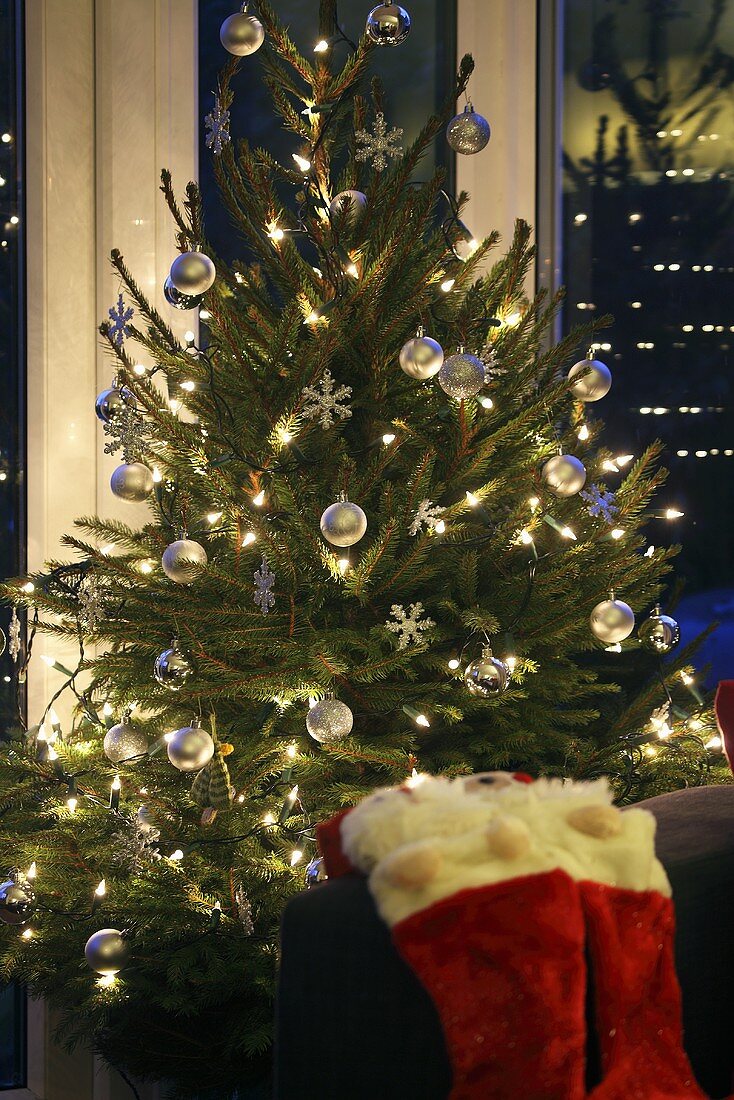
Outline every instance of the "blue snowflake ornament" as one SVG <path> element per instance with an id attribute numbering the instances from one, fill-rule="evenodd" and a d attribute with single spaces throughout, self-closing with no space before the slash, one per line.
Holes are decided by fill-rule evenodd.
<path id="1" fill-rule="evenodd" d="M 620 511 L 614 502 L 616 497 L 613 492 L 601 489 L 598 485 L 592 484 L 588 490 L 583 490 L 580 494 L 581 498 L 586 502 L 588 514 L 593 517 L 602 518 L 607 522 L 612 523 L 614 516 Z"/>
<path id="2" fill-rule="evenodd" d="M 222 107 L 219 96 L 215 94 L 214 106 L 211 112 L 205 117 L 205 125 L 207 129 L 206 146 L 217 155 L 221 154 L 224 146 L 230 143 L 231 137 L 229 132 L 230 116 L 229 110 Z"/>
<path id="3" fill-rule="evenodd" d="M 134 312 L 132 307 L 126 308 L 124 302 L 122 293 L 120 292 L 116 305 L 108 310 L 108 315 L 110 319 L 108 326 L 108 335 L 118 348 L 122 347 L 125 338 L 131 336 L 131 330 L 129 327 L 129 323 L 133 316 Z"/>

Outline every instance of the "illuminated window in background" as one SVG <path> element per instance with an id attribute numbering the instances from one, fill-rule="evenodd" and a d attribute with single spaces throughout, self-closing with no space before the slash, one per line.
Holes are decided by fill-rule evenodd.
<path id="1" fill-rule="evenodd" d="M 386 94 L 386 119 L 388 128 L 400 127 L 404 129 L 403 144 L 409 144 L 418 134 L 432 108 L 443 100 L 452 84 L 456 63 L 456 0 L 414 0 L 408 5 L 412 20 L 410 34 L 404 46 L 377 50 L 373 52 L 374 70 L 384 82 Z M 280 163 L 292 165 L 292 153 L 297 152 L 298 138 L 283 128 L 280 118 L 275 115 L 264 83 L 261 61 L 257 54 L 244 59 L 234 85 L 236 97 L 232 110 L 231 131 L 234 138 L 246 136 L 252 145 L 266 148 Z M 218 72 L 229 57 L 219 42 L 219 28 L 224 19 L 239 8 L 235 0 L 199 0 L 199 93 L 201 118 L 210 111 Z M 204 196 L 208 237 L 221 255 L 228 259 L 244 255 L 244 246 L 233 232 L 229 216 L 219 203 L 211 167 L 211 154 L 204 144 L 204 129 L 202 125 L 199 156 L 201 184 Z M 318 40 L 318 0 L 283 0 L 275 7 L 281 21 L 288 27 L 292 38 L 306 56 L 313 56 L 313 47 Z M 338 6 L 339 23 L 348 38 L 356 42 L 364 31 L 366 15 L 372 5 L 343 0 Z M 428 179 L 438 163 L 447 170 L 452 191 L 453 158 L 442 135 L 435 145 L 434 154 L 423 158 L 416 178 Z M 349 48 L 344 42 L 333 46 L 334 63 L 339 66 L 348 58 Z M 283 193 L 283 199 L 294 207 L 294 187 Z M 369 94 L 368 80 L 362 92 Z"/>
<path id="2" fill-rule="evenodd" d="M 23 452 L 25 432 L 23 399 L 25 367 L 24 358 L 24 243 L 22 178 L 23 156 L 22 111 L 22 49 L 23 6 L 20 0 L 0 0 L 0 578 L 16 575 L 23 570 L 25 557 Z M 19 989 L 0 987 L 0 1089 L 22 1086 L 25 1080 L 24 1031 L 25 998 Z M 11 681 L 12 664 L 6 646 L 0 658 L 0 738 L 7 737 L 9 728 L 17 724 Z M 0 608 L 0 628 L 7 637 L 9 616 L 7 608 Z"/>
<path id="3" fill-rule="evenodd" d="M 611 394 L 595 409 L 607 424 L 611 448 L 638 455 L 657 437 L 665 443 L 663 460 L 671 475 L 659 498 L 680 507 L 686 514 L 679 527 L 653 533 L 655 542 L 682 540 L 684 548 L 676 566 L 693 593 L 709 590 L 707 602 L 688 609 L 702 620 L 728 619 L 734 632 L 734 191 L 734 1 L 730 0 L 567 0 L 564 5 L 563 190 L 563 282 L 568 286 L 563 329 L 613 313 L 615 323 L 596 338 L 612 346 L 600 354 L 614 371 Z M 727 644 L 721 634 L 718 646 L 723 655 Z"/>

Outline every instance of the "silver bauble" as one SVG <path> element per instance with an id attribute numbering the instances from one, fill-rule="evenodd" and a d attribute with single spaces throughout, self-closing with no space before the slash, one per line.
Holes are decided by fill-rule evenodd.
<path id="1" fill-rule="evenodd" d="M 208 560 L 205 549 L 197 542 L 187 538 L 174 541 L 168 546 L 162 556 L 162 567 L 165 574 L 176 583 L 185 584 L 193 583 L 198 577 L 202 568 L 206 567 Z"/>
<path id="2" fill-rule="evenodd" d="M 623 601 L 615 599 L 608 599 L 597 604 L 592 611 L 590 617 L 590 629 L 597 639 L 608 645 L 620 642 L 628 637 L 632 633 L 635 623 L 634 613 L 628 604 Z"/>
<path id="3" fill-rule="evenodd" d="M 365 535 L 367 528 L 367 518 L 361 507 L 346 500 L 340 500 L 329 506 L 322 514 L 320 522 L 320 529 L 323 536 L 330 544 L 341 547 L 348 547 L 357 543 Z"/>
<path id="4" fill-rule="evenodd" d="M 504 693 L 510 683 L 510 672 L 508 666 L 500 659 L 493 656 L 491 648 L 485 647 L 480 658 L 473 661 L 467 666 L 464 672 L 464 681 L 470 693 L 474 695 L 486 697 L 496 697 Z"/>
<path id="5" fill-rule="evenodd" d="M 643 648 L 662 657 L 669 654 L 676 648 L 680 641 L 681 634 L 678 622 L 670 616 L 662 613 L 658 606 L 638 628 L 638 637 Z"/>
<path id="6" fill-rule="evenodd" d="M 169 274 L 170 282 L 177 291 L 185 295 L 203 295 L 213 284 L 216 277 L 216 268 L 211 259 L 203 253 L 195 251 L 181 253 L 172 263 Z"/>
<path id="7" fill-rule="evenodd" d="M 171 691 L 178 691 L 193 675 L 193 666 L 184 653 L 178 648 L 178 641 L 174 638 L 170 647 L 163 651 L 156 659 L 154 666 L 154 676 L 157 682 Z"/>
<path id="8" fill-rule="evenodd" d="M 209 733 L 195 722 L 190 726 L 184 727 L 175 731 L 167 743 L 167 750 L 169 761 L 179 770 L 183 772 L 190 772 L 199 771 L 207 765 L 214 755 L 215 747 L 214 742 Z"/>
<path id="9" fill-rule="evenodd" d="M 136 408 L 136 400 L 130 391 L 125 387 L 112 386 L 99 394 L 96 399 L 95 410 L 97 417 L 104 423 L 109 423 L 115 413 L 125 406 L 132 408 Z"/>
<path id="10" fill-rule="evenodd" d="M 129 721 L 125 720 L 111 727 L 105 734 L 103 745 L 104 753 L 111 762 L 117 765 L 121 763 L 138 764 L 148 750 L 148 742 L 147 738 L 142 730 Z"/>
<path id="11" fill-rule="evenodd" d="M 407 341 L 403 346 L 399 354 L 399 360 L 401 368 L 409 377 L 420 380 L 429 379 L 439 372 L 444 361 L 444 353 L 440 344 L 436 340 L 421 334 Z"/>
<path id="12" fill-rule="evenodd" d="M 346 218 L 347 225 L 354 227 L 362 217 L 366 208 L 367 198 L 365 194 L 356 190 L 345 190 L 334 196 L 329 205 L 329 212 L 332 218 L 341 216 Z"/>
<path id="13" fill-rule="evenodd" d="M 25 925 L 32 917 L 35 905 L 35 894 L 30 884 L 24 881 L 20 882 L 9 880 L 0 885 L 0 921 L 8 925 L 19 926 Z"/>
<path id="14" fill-rule="evenodd" d="M 122 932 L 116 929 L 100 929 L 89 937 L 86 943 L 84 951 L 86 962 L 89 968 L 102 975 L 113 975 L 120 971 L 126 963 L 129 955 L 129 949 Z"/>
<path id="15" fill-rule="evenodd" d="M 110 479 L 110 487 L 113 494 L 122 500 L 139 503 L 145 501 L 154 488 L 154 481 L 152 472 L 145 464 L 138 462 L 123 463 L 114 470 Z"/>
<path id="16" fill-rule="evenodd" d="M 588 358 L 577 362 L 569 371 L 568 379 L 572 380 L 578 375 L 585 373 L 586 377 L 580 379 L 571 386 L 571 393 L 579 400 L 585 402 L 594 402 L 603 398 L 610 390 L 612 383 L 611 371 L 603 362 Z"/>
<path id="17" fill-rule="evenodd" d="M 541 474 L 542 479 L 548 489 L 557 497 L 570 497 L 580 492 L 586 482 L 586 470 L 582 462 L 573 455 L 557 455 L 548 460 L 544 465 Z"/>
<path id="18" fill-rule="evenodd" d="M 220 41 L 227 51 L 236 56 L 246 56 L 255 52 L 263 43 L 265 36 L 264 28 L 259 20 L 253 15 L 242 11 L 233 14 L 222 23 L 220 30 Z"/>
<path id="19" fill-rule="evenodd" d="M 305 871 L 305 885 L 309 889 L 328 879 L 328 875 L 325 868 L 323 857 L 314 857 L 308 864 Z"/>
<path id="20" fill-rule="evenodd" d="M 167 276 L 165 281 L 163 290 L 165 299 L 170 305 L 179 310 L 188 310 L 196 308 L 200 306 L 203 300 L 203 295 L 197 295 L 183 294 L 175 287 L 171 281 L 170 276 Z"/>
<path id="21" fill-rule="evenodd" d="M 438 383 L 445 393 L 457 400 L 476 396 L 485 384 L 485 366 L 476 355 L 462 351 L 454 354 L 445 360 L 438 373 Z"/>
<path id="22" fill-rule="evenodd" d="M 447 142 L 455 152 L 465 155 L 475 154 L 485 148 L 489 141 L 491 132 L 489 124 L 486 119 L 475 111 L 471 105 L 467 105 L 464 111 L 454 117 L 448 124 L 446 131 Z"/>
<path id="23" fill-rule="evenodd" d="M 366 33 L 373 42 L 380 46 L 396 46 L 403 42 L 408 36 L 411 25 L 411 19 L 409 13 L 401 5 L 384 3 L 376 6 L 368 14 L 366 25 Z"/>
<path id="24" fill-rule="evenodd" d="M 329 696 L 317 702 L 309 711 L 306 720 L 306 726 L 309 734 L 319 743 L 328 744 L 338 741 L 348 736 L 353 726 L 353 715 L 351 710 L 344 702 Z"/>
<path id="25" fill-rule="evenodd" d="M 0 627 L 0 656 L 4 653 L 7 645 L 7 637 L 4 631 Z"/>
<path id="26" fill-rule="evenodd" d="M 156 829 L 157 819 L 147 806 L 141 805 L 136 812 L 135 823 L 138 830 L 142 833 L 147 835 Z"/>

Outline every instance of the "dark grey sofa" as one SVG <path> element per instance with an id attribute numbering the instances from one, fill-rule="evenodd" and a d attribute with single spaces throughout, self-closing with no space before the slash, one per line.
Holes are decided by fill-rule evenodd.
<path id="1" fill-rule="evenodd" d="M 376 912 L 364 880 L 354 875 L 321 884 L 291 900 L 284 913 L 276 1031 L 275 1100 L 446 1100 L 452 1079 L 436 1012 L 421 985 L 393 949 L 388 932 Z M 691 789 L 661 796 L 643 803 L 658 819 L 658 851 L 672 881 L 677 913 L 676 962 L 683 991 L 686 1046 L 700 1084 L 713 1097 L 722 1098 L 731 1092 L 734 1061 L 734 786 Z M 590 1085 L 595 1081 L 595 1060 L 592 1048 L 589 1059 Z"/>

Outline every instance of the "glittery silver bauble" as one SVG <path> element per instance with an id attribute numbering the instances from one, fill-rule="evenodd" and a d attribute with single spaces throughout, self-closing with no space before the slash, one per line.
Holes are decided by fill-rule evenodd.
<path id="1" fill-rule="evenodd" d="M 464 672 L 464 681 L 471 694 L 486 697 L 495 697 L 501 695 L 508 687 L 510 680 L 510 672 L 507 665 L 500 659 L 493 656 L 491 648 L 485 647 L 480 658 L 473 661 L 467 666 Z"/>
<path id="2" fill-rule="evenodd" d="M 29 883 L 10 880 L 0 884 L 0 921 L 8 925 L 21 926 L 27 923 L 33 915 L 35 904 L 35 894 Z"/>
<path id="3" fill-rule="evenodd" d="M 323 744 L 333 743 L 347 737 L 353 728 L 353 714 L 349 707 L 341 701 L 329 696 L 319 701 L 309 710 L 306 720 L 307 731 L 315 740 Z"/>
<path id="4" fill-rule="evenodd" d="M 608 645 L 620 642 L 625 639 L 632 633 L 635 623 L 634 613 L 628 604 L 620 600 L 614 599 L 608 599 L 597 604 L 591 612 L 590 621 L 591 630 L 597 639 Z"/>
<path id="5" fill-rule="evenodd" d="M 207 565 L 208 559 L 205 549 L 196 541 L 185 538 L 177 540 L 167 547 L 162 556 L 162 567 L 165 574 L 176 583 L 187 584 L 193 583 L 198 577 L 201 569 Z"/>
<path id="6" fill-rule="evenodd" d="M 189 726 L 176 730 L 166 744 L 169 761 L 179 770 L 183 772 L 190 772 L 199 771 L 206 766 L 213 757 L 215 749 L 214 742 L 210 734 L 196 723 Z"/>
<path id="7" fill-rule="evenodd" d="M 172 286 L 180 293 L 186 295 L 203 295 L 213 284 L 216 277 L 215 265 L 209 257 L 197 251 L 184 252 L 176 258 L 171 265 L 169 276 Z"/>
<path id="8" fill-rule="evenodd" d="M 340 500 L 328 507 L 321 516 L 320 529 L 324 538 L 333 545 L 341 547 L 348 547 L 357 543 L 365 535 L 367 528 L 367 519 L 363 510 L 357 505 L 345 500 Z"/>
<path id="9" fill-rule="evenodd" d="M 446 134 L 448 143 L 455 152 L 465 155 L 475 154 L 485 148 L 489 141 L 491 132 L 489 124 L 486 119 L 475 111 L 471 105 L 467 105 L 464 111 L 454 117 L 448 124 Z"/>
<path id="10" fill-rule="evenodd" d="M 638 628 L 638 637 L 643 647 L 649 651 L 661 656 L 665 656 L 672 652 L 680 642 L 681 633 L 678 622 L 670 616 L 662 613 L 658 606 Z"/>
<path id="11" fill-rule="evenodd" d="M 123 387 L 112 386 L 99 394 L 96 399 L 95 410 L 97 417 L 104 423 L 108 423 L 113 415 L 124 406 L 135 408 L 136 404 L 134 397 L 127 388 Z"/>
<path id="12" fill-rule="evenodd" d="M 193 666 L 184 653 L 178 648 L 178 641 L 174 638 L 170 647 L 163 651 L 157 658 L 154 665 L 154 676 L 157 682 L 171 691 L 178 691 L 193 675 Z"/>
<path id="13" fill-rule="evenodd" d="M 169 275 L 164 282 L 164 296 L 166 300 L 170 305 L 179 310 L 188 310 L 196 308 L 200 306 L 203 300 L 203 295 L 190 295 L 184 294 L 177 290 L 171 281 Z"/>
<path id="14" fill-rule="evenodd" d="M 305 871 L 305 885 L 309 889 L 328 879 L 324 863 L 323 857 L 314 857 L 308 864 Z"/>
<path id="15" fill-rule="evenodd" d="M 120 971 L 126 964 L 129 954 L 129 949 L 122 932 L 116 929 L 100 929 L 89 937 L 84 950 L 86 962 L 89 968 L 103 975 L 113 975 Z"/>
<path id="16" fill-rule="evenodd" d="M 553 457 L 545 463 L 541 472 L 542 480 L 550 491 L 557 497 L 570 497 L 580 492 L 586 482 L 586 470 L 582 462 L 573 455 L 559 455 Z"/>
<path id="17" fill-rule="evenodd" d="M 353 227 L 358 223 L 365 211 L 367 200 L 365 193 L 355 190 L 345 190 L 334 196 L 329 205 L 329 211 L 332 217 L 344 216 L 348 225 Z"/>
<path id="18" fill-rule="evenodd" d="M 411 25 L 411 19 L 409 13 L 401 5 L 384 3 L 376 6 L 368 14 L 366 25 L 366 33 L 373 42 L 380 46 L 396 46 L 403 42 L 408 36 Z"/>
<path id="19" fill-rule="evenodd" d="M 143 731 L 129 721 L 123 721 L 109 728 L 105 735 L 103 745 L 104 753 L 113 764 L 127 763 L 137 765 L 148 750 L 148 741 Z"/>
<path id="20" fill-rule="evenodd" d="M 581 378 L 571 386 L 571 393 L 579 400 L 585 402 L 593 402 L 602 399 L 610 390 L 612 383 L 611 371 L 603 362 L 588 358 L 575 364 L 569 371 L 568 379 L 572 380 L 578 375 L 585 373 L 587 377 Z"/>
<path id="21" fill-rule="evenodd" d="M 113 472 L 110 481 L 110 486 L 113 494 L 119 498 L 129 502 L 141 502 L 147 499 L 154 487 L 153 475 L 150 469 L 142 463 L 138 462 L 120 464 Z"/>
<path id="22" fill-rule="evenodd" d="M 220 30 L 220 40 L 225 49 L 232 54 L 238 56 L 244 56 L 254 53 L 263 44 L 265 33 L 262 24 L 256 17 L 245 12 L 237 12 L 226 19 L 222 24 Z"/>
<path id="23" fill-rule="evenodd" d="M 444 361 L 444 353 L 440 344 L 436 340 L 421 334 L 407 341 L 399 353 L 399 360 L 402 370 L 413 379 L 424 380 L 429 379 L 439 372 Z"/>
<path id="24" fill-rule="evenodd" d="M 454 354 L 445 360 L 438 373 L 438 383 L 445 393 L 458 400 L 476 396 L 485 384 L 485 367 L 481 360 L 473 354 L 461 351 Z"/>

